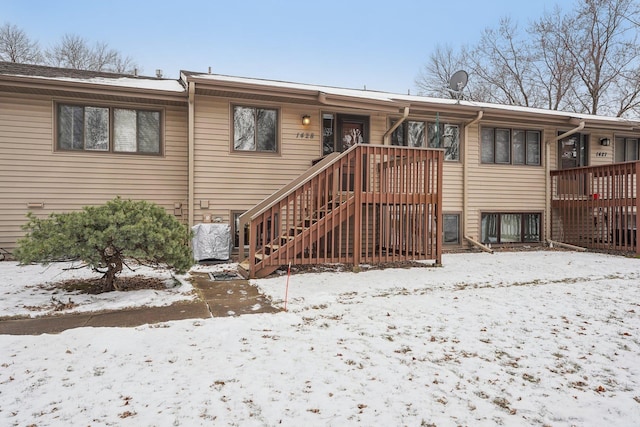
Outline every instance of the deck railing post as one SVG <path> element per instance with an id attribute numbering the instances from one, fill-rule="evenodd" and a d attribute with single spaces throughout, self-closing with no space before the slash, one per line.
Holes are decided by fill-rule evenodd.
<path id="1" fill-rule="evenodd" d="M 436 154 L 437 162 L 435 163 L 437 168 L 437 182 L 433 189 L 437 192 L 436 211 L 437 218 L 436 227 L 436 264 L 440 265 L 442 264 L 443 226 L 443 207 L 442 205 L 443 197 L 441 189 L 442 189 L 443 172 L 444 152 L 439 150 Z"/>
<path id="2" fill-rule="evenodd" d="M 640 246 L 637 241 L 637 234 L 640 229 L 640 160 L 635 163 L 635 204 L 634 208 L 635 218 L 635 230 L 633 230 L 633 243 L 635 246 L 635 251 L 636 255 L 640 255 Z"/>
<path id="3" fill-rule="evenodd" d="M 355 159 L 354 182 L 354 197 L 355 207 L 354 212 L 353 241 L 353 262 L 355 268 L 360 264 L 362 249 L 362 205 L 363 183 L 362 179 L 363 163 L 365 157 L 364 150 L 364 146 L 359 146 L 357 150 L 354 153 Z"/>

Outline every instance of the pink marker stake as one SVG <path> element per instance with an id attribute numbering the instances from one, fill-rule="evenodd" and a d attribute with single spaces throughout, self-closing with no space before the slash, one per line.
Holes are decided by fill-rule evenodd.
<path id="1" fill-rule="evenodd" d="M 288 293 L 289 285 L 289 281 L 291 269 L 291 261 L 288 265 L 287 279 L 286 284 L 285 298 L 284 305 L 284 310 L 286 313 L 287 309 Z"/>

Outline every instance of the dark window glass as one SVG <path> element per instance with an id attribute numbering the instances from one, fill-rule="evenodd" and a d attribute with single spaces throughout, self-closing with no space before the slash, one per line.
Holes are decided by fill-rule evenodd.
<path id="1" fill-rule="evenodd" d="M 443 234 L 444 232 L 443 240 L 444 244 L 460 244 L 459 233 L 459 220 L 460 216 L 457 214 L 443 214 Z"/>
<path id="2" fill-rule="evenodd" d="M 234 242 L 234 248 L 239 248 L 239 219 L 243 212 L 232 212 L 233 220 Z M 249 237 L 250 223 L 246 223 L 244 229 L 244 247 L 249 246 Z"/>
<path id="3" fill-rule="evenodd" d="M 80 106 L 58 105 L 58 130 L 58 146 L 60 149 L 71 150 L 84 150 L 84 108 Z"/>
<path id="4" fill-rule="evenodd" d="M 524 231 L 523 229 L 524 237 L 524 242 L 538 242 L 541 240 L 540 229 L 540 214 L 524 214 L 523 217 L 524 222 L 523 223 Z"/>
<path id="5" fill-rule="evenodd" d="M 495 159 L 495 151 L 494 138 L 495 132 L 493 128 L 482 128 L 481 135 L 481 163 L 494 163 Z"/>
<path id="6" fill-rule="evenodd" d="M 257 115 L 257 151 L 267 151 L 276 152 L 276 130 L 277 114 L 275 110 L 257 109 L 256 113 Z"/>
<path id="7" fill-rule="evenodd" d="M 335 122 L 335 118 L 333 114 L 323 114 L 323 155 L 327 155 L 335 151 L 335 127 L 334 129 Z"/>
<path id="8" fill-rule="evenodd" d="M 405 138 L 404 137 L 405 133 L 405 129 L 404 124 L 400 124 L 392 133 L 391 138 L 391 145 L 398 146 L 406 146 Z M 391 122 L 392 127 L 397 121 L 395 120 Z"/>
<path id="9" fill-rule="evenodd" d="M 635 161 L 640 160 L 640 142 L 638 138 L 615 137 L 614 154 L 614 161 L 616 162 Z"/>
<path id="10" fill-rule="evenodd" d="M 500 164 L 527 165 L 540 165 L 541 153 L 541 135 L 539 131 L 519 130 L 488 128 L 482 128 L 481 133 L 481 162 L 489 164 L 493 163 Z"/>
<path id="11" fill-rule="evenodd" d="M 614 149 L 615 151 L 614 156 L 615 154 L 614 161 L 617 162 L 624 162 L 625 160 L 625 154 L 626 150 L 625 143 L 626 139 L 622 137 L 616 137 L 615 140 L 615 145 Z"/>
<path id="12" fill-rule="evenodd" d="M 531 165 L 540 165 L 541 153 L 540 132 L 536 131 L 526 131 L 526 145 L 527 149 L 526 160 L 526 164 Z"/>
<path id="13" fill-rule="evenodd" d="M 504 163 L 502 164 L 510 163 L 510 149 L 511 145 L 510 136 L 510 131 L 503 129 L 496 129 L 495 136 L 495 162 L 498 163 Z"/>
<path id="14" fill-rule="evenodd" d="M 525 131 L 519 130 L 513 130 L 513 164 L 525 164 L 526 150 L 526 142 L 525 138 L 526 134 Z"/>
<path id="15" fill-rule="evenodd" d="M 138 151 L 145 153 L 160 153 L 160 113 L 156 111 L 138 111 Z"/>
<path id="16" fill-rule="evenodd" d="M 625 161 L 633 161 L 638 160 L 638 140 L 636 139 L 626 139 Z"/>

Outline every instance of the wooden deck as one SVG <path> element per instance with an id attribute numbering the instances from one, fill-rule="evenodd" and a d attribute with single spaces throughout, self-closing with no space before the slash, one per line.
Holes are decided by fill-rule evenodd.
<path id="1" fill-rule="evenodd" d="M 353 147 L 343 153 L 334 153 L 313 166 L 305 174 L 240 217 L 240 241 L 244 241 L 244 225 L 250 224 L 249 253 L 241 249 L 238 261 L 243 262 L 249 277 L 264 277 L 284 265 L 340 263 L 358 265 L 414 260 L 432 260 L 437 264 L 441 264 L 442 242 L 442 182 L 443 151 L 439 150 L 362 144 Z"/>
<path id="2" fill-rule="evenodd" d="M 608 165 L 551 171 L 552 184 L 551 219 L 552 226 L 551 235 L 554 240 L 591 249 L 627 252 L 640 254 L 640 249 L 637 244 L 637 231 L 640 226 L 640 218 L 637 213 L 640 199 L 640 162 L 629 162 Z"/>

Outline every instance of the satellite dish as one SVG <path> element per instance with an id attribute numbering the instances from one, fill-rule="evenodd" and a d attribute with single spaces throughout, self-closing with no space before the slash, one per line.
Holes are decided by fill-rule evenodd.
<path id="1" fill-rule="evenodd" d="M 450 92 L 455 94 L 458 101 L 461 99 L 462 91 L 465 87 L 468 81 L 468 73 L 463 70 L 459 70 L 452 75 L 449 81 L 449 87 L 447 88 Z"/>

